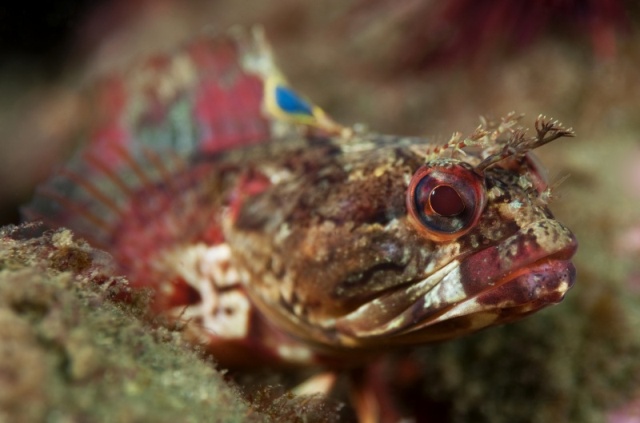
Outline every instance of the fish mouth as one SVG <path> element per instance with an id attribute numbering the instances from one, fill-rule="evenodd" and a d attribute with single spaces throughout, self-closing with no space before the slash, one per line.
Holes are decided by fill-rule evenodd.
<path id="1" fill-rule="evenodd" d="M 366 304 L 340 320 L 336 326 L 339 332 L 352 340 L 354 344 L 369 345 L 375 343 L 404 344 L 411 344 L 449 339 L 473 332 L 486 327 L 517 320 L 544 307 L 560 302 L 575 282 L 576 271 L 571 259 L 577 249 L 577 242 L 573 234 L 556 220 L 541 220 L 526 226 L 497 244 L 453 261 L 425 280 L 406 286 Z M 409 291 L 422 284 L 426 287 L 402 305 L 398 306 Z"/>
<path id="2" fill-rule="evenodd" d="M 417 311 L 418 307 L 412 308 L 415 324 L 409 325 L 395 335 L 397 344 L 427 342 L 450 339 L 480 330 L 487 327 L 516 321 L 545 307 L 561 302 L 576 280 L 576 269 L 571 261 L 549 257 L 514 271 L 502 280 L 466 299 L 433 312 L 423 306 L 422 311 Z"/>

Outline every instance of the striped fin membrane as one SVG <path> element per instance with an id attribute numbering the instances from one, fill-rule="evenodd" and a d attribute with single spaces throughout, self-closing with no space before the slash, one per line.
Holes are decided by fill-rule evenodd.
<path id="1" fill-rule="evenodd" d="M 22 212 L 27 219 L 40 219 L 54 226 L 67 226 L 101 247 L 109 247 L 115 226 L 126 216 L 122 212 L 130 207 L 129 200 L 151 185 L 170 187 L 175 174 L 185 171 L 190 158 L 202 154 L 209 154 L 273 140 L 273 122 L 320 128 L 326 132 L 340 132 L 343 128 L 332 120 L 318 107 L 304 99 L 289 87 L 273 60 L 270 48 L 259 29 L 249 34 L 245 32 L 200 38 L 172 54 L 155 56 L 134 66 L 126 72 L 106 77 L 89 93 L 96 113 L 85 136 L 88 141 L 72 161 L 38 189 L 35 198 Z"/>
<path id="2" fill-rule="evenodd" d="M 267 42 L 256 31 L 252 37 L 239 34 L 200 38 L 172 54 L 153 57 L 124 72 L 106 78 L 91 91 L 92 109 L 97 111 L 85 133 L 86 144 L 70 161 L 37 189 L 34 199 L 22 210 L 25 220 L 42 220 L 49 227 L 67 227 L 94 245 L 110 252 L 134 286 L 158 286 L 156 282 L 170 278 L 171 266 L 163 268 L 159 259 L 177 246 L 199 244 L 214 245 L 224 242 L 217 209 L 222 207 L 224 199 L 216 198 L 214 162 L 195 158 L 278 139 L 273 133 L 274 123 L 331 128 L 325 114 L 289 88 L 272 60 Z M 183 300 L 164 299 L 165 303 L 177 304 Z M 176 287 L 185 281 L 176 280 L 172 282 Z M 181 288 L 173 292 L 190 292 Z"/>
<path id="3" fill-rule="evenodd" d="M 132 67 L 128 71 L 106 77 L 89 91 L 88 96 L 96 113 L 84 134 L 86 143 L 70 162 L 39 187 L 32 202 L 22 209 L 26 220 L 42 220 L 51 227 L 66 226 L 96 245 L 111 251 L 114 247 L 115 235 L 125 220 L 131 218 L 133 204 L 141 205 L 140 196 L 153 191 L 160 195 L 172 195 L 176 185 L 187 184 L 188 177 L 176 177 L 190 170 L 191 158 L 272 140 L 271 117 L 264 117 L 265 84 L 262 76 L 244 66 L 247 53 L 258 54 L 260 49 L 251 38 L 227 35 L 199 38 L 172 54 L 155 56 Z M 148 198 L 147 205 L 163 203 L 157 198 Z M 182 239 L 167 239 L 165 243 L 175 243 Z"/>

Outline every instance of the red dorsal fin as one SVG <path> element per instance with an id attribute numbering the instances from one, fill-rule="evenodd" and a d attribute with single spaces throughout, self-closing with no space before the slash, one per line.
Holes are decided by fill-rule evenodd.
<path id="1" fill-rule="evenodd" d="M 94 104 L 99 111 L 92 129 L 91 141 L 88 148 L 95 150 L 100 154 L 105 146 L 121 145 L 125 147 L 148 146 L 153 150 L 172 150 L 185 154 L 202 151 L 215 152 L 257 143 L 268 139 L 271 135 L 269 122 L 262 112 L 264 82 L 261 76 L 243 67 L 243 51 L 250 51 L 242 45 L 252 41 L 245 37 L 240 41 L 232 36 L 217 36 L 197 39 L 182 49 L 170 55 L 158 56 L 149 59 L 122 74 L 105 79 L 94 90 Z"/>
<path id="2" fill-rule="evenodd" d="M 269 48 L 259 31 L 254 31 L 250 37 L 247 33 L 201 38 L 172 54 L 155 56 L 122 73 L 105 78 L 90 92 L 92 117 L 84 126 L 86 143 L 69 163 L 38 188 L 33 201 L 22 210 L 26 220 L 42 220 L 50 227 L 66 226 L 91 243 L 111 253 L 134 287 L 150 286 L 155 288 L 158 307 L 182 304 L 194 295 L 183 295 L 184 278 L 179 268 L 191 250 L 225 243 L 219 215 L 226 205 L 221 186 L 228 182 L 219 170 L 213 156 L 225 150 L 244 147 L 278 138 L 272 133 L 285 134 L 307 124 L 330 132 L 339 127 L 318 107 L 310 105 L 305 115 L 269 90 L 285 89 L 285 80 L 273 62 Z M 287 88 L 288 101 L 296 95 Z M 196 160 L 201 154 L 208 160 Z"/>
<path id="3" fill-rule="evenodd" d="M 203 36 L 171 54 L 157 56 L 147 59 L 125 71 L 102 79 L 88 93 L 93 112 L 88 122 L 83 125 L 86 142 L 72 160 L 38 188 L 32 202 L 22 210 L 25 220 L 41 220 L 51 227 L 67 226 L 91 243 L 110 252 L 138 285 L 148 285 L 143 279 L 153 278 L 153 263 L 153 257 L 178 245 L 200 242 L 210 244 L 224 241 L 219 223 L 214 216 L 223 199 L 212 197 L 210 185 L 212 163 L 194 164 L 192 157 L 260 143 L 271 139 L 271 121 L 263 115 L 264 76 L 245 66 L 246 56 L 259 54 L 263 40 L 258 41 L 246 34 Z"/>
<path id="4" fill-rule="evenodd" d="M 95 112 L 84 126 L 88 135 L 82 151 L 64 168 L 39 188 L 33 202 L 22 211 L 28 220 L 41 219 L 52 226 L 68 226 L 99 246 L 108 247 L 112 242 L 112 233 L 128 208 L 129 200 L 151 185 L 168 183 L 176 173 L 184 171 L 189 157 L 202 153 L 213 153 L 266 141 L 271 138 L 269 121 L 262 113 L 264 84 L 261 76 L 243 67 L 244 53 L 255 50 L 250 37 L 239 37 L 226 34 L 199 38 L 171 54 L 152 57 L 119 74 L 111 75 L 98 83 L 89 93 Z"/>

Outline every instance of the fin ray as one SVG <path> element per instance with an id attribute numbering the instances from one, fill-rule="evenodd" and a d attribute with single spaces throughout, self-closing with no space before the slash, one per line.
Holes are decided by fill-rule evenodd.
<path id="1" fill-rule="evenodd" d="M 281 128 L 298 132 L 301 127 L 313 126 L 320 110 L 311 103 L 303 103 L 310 109 L 304 120 L 297 119 L 292 107 L 282 109 L 282 117 L 269 113 L 268 102 L 277 87 L 287 92 L 289 102 L 304 101 L 286 86 L 262 38 L 244 34 L 200 38 L 171 54 L 155 56 L 123 72 L 103 79 L 89 93 L 95 113 L 88 120 L 79 136 L 87 141 L 63 169 L 56 173 L 36 191 L 34 200 L 21 211 L 26 219 L 41 218 L 49 226 L 67 226 L 89 241 L 113 254 L 123 271 L 129 274 L 134 285 L 143 286 L 171 279 L 170 273 L 158 270 L 163 255 L 180 245 L 200 243 L 215 245 L 225 241 L 219 216 L 225 200 L 217 190 L 222 181 L 213 170 L 215 158 L 227 150 L 278 141 L 282 138 Z M 268 63 L 266 67 L 256 69 L 255 63 Z M 274 78 L 282 83 L 273 86 Z"/>

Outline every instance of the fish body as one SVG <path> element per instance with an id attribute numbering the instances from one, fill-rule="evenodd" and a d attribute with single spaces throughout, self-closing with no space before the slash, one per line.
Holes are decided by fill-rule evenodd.
<path id="1" fill-rule="evenodd" d="M 250 365 L 265 361 L 292 364 L 362 365 L 362 357 L 396 347 L 445 340 L 518 319 L 562 299 L 576 279 L 571 259 L 578 245 L 572 233 L 552 216 L 547 206 L 548 187 L 530 150 L 572 133 L 557 123 L 539 117 L 533 135 L 526 135 L 513 114 L 496 123 L 484 123 L 468 138 L 457 134 L 443 146 L 425 138 L 391 136 L 341 126 L 311 102 L 299 97 L 277 70 L 263 39 L 224 36 L 192 45 L 170 57 L 144 65 L 133 75 L 109 85 L 110 111 L 93 132 L 86 148 L 67 166 L 43 184 L 24 214 L 30 219 L 41 219 L 53 226 L 67 226 L 96 245 L 109 251 L 134 288 L 152 288 L 154 312 L 186 322 L 186 334 L 208 346 L 222 365 Z"/>

